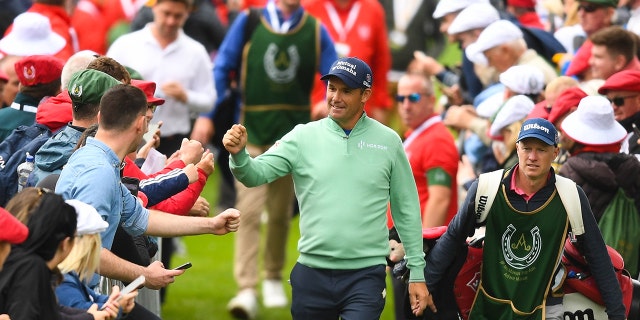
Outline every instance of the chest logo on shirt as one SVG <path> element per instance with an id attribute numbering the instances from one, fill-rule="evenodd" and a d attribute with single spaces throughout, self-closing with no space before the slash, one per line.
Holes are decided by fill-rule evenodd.
<path id="1" fill-rule="evenodd" d="M 365 149 L 363 148 L 373 149 L 384 150 L 388 150 L 388 148 L 387 146 L 378 144 L 365 142 L 362 139 L 357 145 L 359 149 Z"/>
<path id="2" fill-rule="evenodd" d="M 507 264 L 516 269 L 522 270 L 532 265 L 537 259 L 540 254 L 542 243 L 539 228 L 536 226 L 529 231 L 531 236 L 530 238 L 525 235 L 525 233 L 520 233 L 520 236 L 514 239 L 513 237 L 517 230 L 513 224 L 510 224 L 502 235 L 502 247 L 503 255 Z M 520 255 L 514 253 L 519 251 Z"/>
<path id="3" fill-rule="evenodd" d="M 269 78 L 276 83 L 282 84 L 291 82 L 295 77 L 300 64 L 300 56 L 296 46 L 291 44 L 285 51 L 282 51 L 275 43 L 270 43 L 266 51 L 263 60 L 265 71 Z"/>

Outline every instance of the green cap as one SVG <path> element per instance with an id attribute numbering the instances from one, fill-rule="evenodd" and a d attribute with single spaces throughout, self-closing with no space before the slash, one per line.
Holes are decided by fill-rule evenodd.
<path id="1" fill-rule="evenodd" d="M 129 72 L 130 76 L 131 79 L 142 80 L 144 80 L 141 74 L 136 70 L 130 67 L 126 66 L 125 65 L 125 69 Z"/>
<path id="2" fill-rule="evenodd" d="M 68 93 L 73 104 L 98 104 L 103 95 L 107 90 L 116 85 L 121 84 L 122 83 L 106 73 L 92 69 L 86 69 L 77 72 L 72 75 L 68 88 Z"/>
<path id="3" fill-rule="evenodd" d="M 618 5 L 618 0 L 579 0 L 579 2 L 583 2 L 596 4 L 596 5 L 612 7 L 616 8 Z"/>

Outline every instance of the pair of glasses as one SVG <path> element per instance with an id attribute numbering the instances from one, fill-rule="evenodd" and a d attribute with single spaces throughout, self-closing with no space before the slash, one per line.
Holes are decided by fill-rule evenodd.
<path id="1" fill-rule="evenodd" d="M 412 93 L 408 95 L 397 95 L 396 97 L 396 101 L 401 103 L 405 101 L 405 99 L 409 99 L 410 102 L 413 103 L 419 102 L 421 98 L 422 94 L 418 93 Z"/>
<path id="2" fill-rule="evenodd" d="M 578 7 L 578 12 L 579 10 L 583 10 L 587 13 L 592 13 L 602 7 L 600 6 L 599 6 L 591 4 L 580 4 Z"/>
<path id="3" fill-rule="evenodd" d="M 625 102 L 626 99 L 633 98 L 638 96 L 638 94 L 634 94 L 636 95 L 622 96 L 618 96 L 611 98 L 607 98 L 612 104 L 618 107 L 620 107 L 624 106 Z"/>

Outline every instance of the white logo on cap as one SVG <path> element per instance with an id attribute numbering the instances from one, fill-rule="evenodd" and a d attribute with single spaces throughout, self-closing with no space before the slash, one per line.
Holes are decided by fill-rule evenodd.
<path id="1" fill-rule="evenodd" d="M 29 82 L 33 82 L 35 80 L 36 76 L 36 70 L 34 65 L 29 65 L 31 66 L 25 66 L 23 69 L 23 75 L 25 79 Z"/>
<path id="2" fill-rule="evenodd" d="M 83 86 L 76 83 L 73 87 L 71 91 L 71 94 L 76 97 L 81 97 L 83 92 Z"/>
<path id="3" fill-rule="evenodd" d="M 337 69 L 346 71 L 350 73 L 354 76 L 357 77 L 357 70 L 356 72 L 357 65 L 349 63 L 345 61 L 340 61 L 336 63 L 336 65 L 331 69 L 333 70 Z"/>
<path id="4" fill-rule="evenodd" d="M 523 129 L 524 131 L 532 129 L 544 131 L 545 133 L 549 134 L 550 132 L 549 128 L 542 126 L 541 126 L 537 123 L 532 123 L 534 124 L 530 124 L 524 125 Z"/>

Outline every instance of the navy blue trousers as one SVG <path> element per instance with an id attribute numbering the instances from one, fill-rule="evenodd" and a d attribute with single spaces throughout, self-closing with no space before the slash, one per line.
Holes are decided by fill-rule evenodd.
<path id="1" fill-rule="evenodd" d="M 292 287 L 292 303 L 291 312 L 294 320 L 372 320 L 379 319 L 384 308 L 386 295 L 385 265 L 378 265 L 361 269 L 349 270 L 313 269 L 297 262 L 291 272 L 290 279 Z"/>

